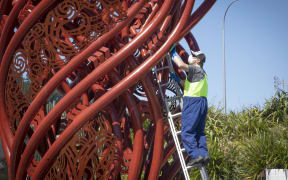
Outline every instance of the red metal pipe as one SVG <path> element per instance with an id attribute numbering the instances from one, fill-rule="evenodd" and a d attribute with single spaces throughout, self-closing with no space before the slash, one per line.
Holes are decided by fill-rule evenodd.
<path id="1" fill-rule="evenodd" d="M 5 14 L 5 10 L 7 9 L 8 0 L 1 0 L 0 5 L 0 22 L 2 20 L 2 16 Z"/>
<path id="2" fill-rule="evenodd" d="M 112 30 L 108 32 L 104 35 L 100 37 L 93 43 L 83 51 L 75 57 L 64 67 L 53 76 L 50 80 L 41 90 L 35 98 L 32 103 L 29 107 L 21 120 L 16 132 L 17 139 L 13 143 L 13 149 L 16 149 L 11 154 L 11 168 L 9 169 L 15 168 L 16 162 L 16 156 L 20 156 L 20 152 L 16 151 L 22 146 L 25 135 L 28 127 L 30 123 L 33 118 L 37 113 L 42 104 L 45 102 L 48 97 L 58 85 L 60 83 L 66 78 L 67 74 L 70 74 L 81 62 L 87 58 L 99 48 L 114 36 L 117 32 L 128 24 L 133 20 L 133 18 L 137 12 L 142 6 L 145 2 L 145 0 L 141 0 L 135 3 L 128 11 L 128 18 L 116 25 Z M 16 175 L 12 174 L 8 176 L 14 177 Z M 0 105 L 1 107 L 1 102 Z"/>
<path id="3" fill-rule="evenodd" d="M 1 148 L 3 149 L 6 160 L 8 166 L 9 168 L 10 153 L 11 150 L 10 150 L 8 145 L 6 141 L 5 135 L 3 133 L 4 131 L 2 125 L 0 128 L 0 135 L 2 146 L 3 147 L 0 147 Z M 2 113 L 1 110 L 0 108 L 0 113 Z M 2 120 L 1 118 L 0 121 Z"/>
<path id="4" fill-rule="evenodd" d="M 110 117 L 112 122 L 111 121 L 113 132 L 117 138 L 116 142 L 118 149 L 118 154 L 117 159 L 114 159 L 114 164 L 115 166 L 112 173 L 112 179 L 117 179 L 115 178 L 119 175 L 121 168 L 122 158 L 123 152 L 122 137 L 120 123 L 120 119 L 119 114 L 117 114 L 115 106 L 112 104 L 107 105 L 104 109 Z M 105 89 L 99 85 L 95 84 L 91 86 L 91 88 L 95 94 L 103 94 L 105 93 Z M 85 98 L 87 102 L 87 107 L 89 104 L 89 100 L 87 95 Z"/>
<path id="5" fill-rule="evenodd" d="M 154 29 L 157 28 L 168 13 L 170 9 L 172 0 L 167 0 L 163 5 L 163 7 L 157 16 L 159 18 L 155 18 L 144 31 L 144 32 L 131 41 L 131 42 L 114 55 L 105 61 L 100 65 L 91 73 L 76 86 L 65 96 L 62 98 L 43 120 L 41 124 L 40 123 L 41 128 L 37 129 L 32 136 L 27 146 L 25 147 L 30 147 L 25 149 L 19 164 L 19 167 L 26 167 L 29 163 L 30 158 L 33 154 L 37 146 L 37 142 L 43 137 L 43 135 L 47 132 L 49 125 L 46 124 L 54 123 L 53 122 L 57 116 L 58 117 L 66 108 L 73 100 L 76 96 L 77 97 L 84 91 L 88 88 L 100 77 L 111 70 L 112 68 L 116 66 L 124 60 L 130 53 L 135 51 L 146 39 L 148 37 L 152 34 Z M 24 175 L 25 168 L 18 168 L 17 173 L 17 177 L 23 177 Z M 78 57 L 82 59 L 81 53 L 74 58 Z M 45 85 L 47 85 L 51 82 L 52 84 L 52 79 Z M 22 129 L 19 125 L 18 129 Z M 38 93 L 37 97 L 40 98 Z M 20 123 L 23 122 L 23 118 Z M 43 89 L 47 90 L 45 87 Z M 29 113 L 26 112 L 25 115 Z M 56 74 L 54 77 L 58 75 Z M 68 65 L 64 66 L 67 67 Z"/>
<path id="6" fill-rule="evenodd" d="M 35 24 L 42 15 L 45 10 L 50 7 L 50 5 L 56 0 L 44 0 L 39 3 L 39 4 L 24 21 L 21 25 L 18 30 L 12 38 L 8 45 L 5 52 L 1 63 L 0 76 L 0 87 L 0 109 L 6 109 L 4 104 L 5 100 L 4 93 L 6 78 L 10 63 L 11 63 L 13 54 L 18 46 L 18 45 L 30 28 L 31 25 Z M 5 112 L 1 114 L 3 119 L 1 120 L 6 123 L 4 125 L 3 123 L 6 133 L 5 131 L 6 136 L 8 136 L 10 140 L 7 141 L 8 145 L 11 144 L 11 139 L 12 133 L 10 129 L 9 122 L 8 117 L 7 119 L 7 115 Z M 13 161 L 9 163 L 10 165 L 9 172 L 9 176 L 13 179 L 15 171 L 15 161 L 13 163 Z M 14 149 L 16 150 L 11 152 L 11 158 L 10 160 L 14 160 L 12 156 L 15 152 L 19 151 L 19 149 Z"/>
<path id="7" fill-rule="evenodd" d="M 193 33 L 189 32 L 184 36 L 186 41 L 189 46 L 190 49 L 194 51 L 198 51 L 200 50 L 196 40 L 192 34 Z"/>
<path id="8" fill-rule="evenodd" d="M 176 38 L 175 34 L 180 32 L 186 23 L 190 13 L 194 4 L 194 0 L 189 0 L 190 3 L 186 6 L 183 14 L 176 28 L 170 35 L 168 39 L 160 49 L 151 57 L 140 65 L 137 69 L 132 72 L 106 93 L 95 101 L 93 104 L 84 110 L 75 119 L 71 124 L 53 144 L 48 152 L 44 156 L 38 165 L 37 170 L 42 170 L 46 167 L 50 167 L 51 163 L 56 157 L 61 148 L 64 146 L 74 133 L 75 133 L 92 117 L 98 112 L 102 107 L 107 105 L 113 101 L 115 97 L 119 96 L 122 93 L 128 88 L 135 82 L 141 78 L 147 71 L 149 69 L 153 67 L 169 49 L 172 45 Z M 40 172 L 36 171 L 33 177 L 34 179 L 40 178 L 43 174 Z M 45 131 L 45 127 L 42 122 L 44 133 Z M 156 177 L 154 177 L 149 176 L 149 180 L 151 177 L 152 179 Z M 108 60 L 99 66 L 106 67 L 102 65 Z M 78 83 L 81 84 L 85 79 Z M 39 132 L 36 137 L 41 135 Z M 94 73 L 93 71 L 88 77 Z M 36 132 L 35 132 L 31 139 L 32 139 Z M 74 90 L 72 88 L 71 92 Z M 163 137 L 162 135 L 161 139 L 161 141 Z"/>
<path id="9" fill-rule="evenodd" d="M 130 180 L 139 179 L 140 169 L 140 167 L 142 163 L 143 158 L 144 142 L 144 136 L 140 115 L 138 111 L 136 103 L 133 97 L 129 91 L 129 89 L 128 89 L 121 95 L 126 103 L 129 111 L 132 118 L 132 122 L 133 128 L 135 132 L 134 138 L 133 149 L 133 154 L 131 159 L 130 166 L 128 173 L 128 180 Z M 112 79 L 116 85 L 120 80 L 120 76 L 116 73 L 112 71 L 111 73 L 112 77 Z"/>
<path id="10" fill-rule="evenodd" d="M 198 8 L 190 17 L 189 19 L 189 23 L 187 23 L 186 27 L 181 32 L 178 37 L 177 40 L 178 41 L 188 33 L 202 18 L 210 9 L 216 1 L 217 0 L 205 0 Z"/>
<path id="11" fill-rule="evenodd" d="M 168 28 L 169 24 L 171 29 L 172 28 L 172 29 L 176 27 L 173 25 L 176 25 L 178 21 L 172 22 L 170 21 L 174 19 L 175 21 L 175 18 L 171 16 L 178 12 L 181 5 L 181 1 L 175 1 L 177 2 L 173 2 L 175 3 L 173 9 L 169 15 L 164 21 L 160 29 L 160 32 L 166 32 L 164 31 Z M 172 30 L 170 29 L 169 29 L 170 32 Z M 174 26 L 171 26 L 172 25 Z"/>
<path id="12" fill-rule="evenodd" d="M 129 40 L 129 36 L 128 38 L 129 32 L 128 34 L 129 28 L 128 26 L 127 26 L 123 28 L 121 32 L 121 36 L 122 40 L 123 41 L 127 43 Z M 128 2 L 127 1 L 123 1 L 122 5 L 123 9 L 123 10 L 127 11 L 128 9 Z"/>
<path id="13" fill-rule="evenodd" d="M 2 60 L 1 64 L 1 68 L 0 75 L 1 73 L 0 80 L 1 84 L 0 84 L 3 89 L 5 89 L 5 83 L 4 83 L 6 78 L 10 63 L 11 63 L 13 54 L 21 41 L 26 34 L 30 29 L 30 27 L 36 23 L 39 19 L 46 11 L 55 1 L 56 0 L 44 0 L 39 3 L 39 4 L 24 21 L 20 26 L 16 33 L 15 34 L 10 41 L 7 47 Z M 1 91 L 1 95 L 0 97 L 3 98 L 4 93 L 2 93 L 2 88 Z"/>
<path id="14" fill-rule="evenodd" d="M 107 106 L 106 105 L 105 109 L 109 114 L 111 118 L 112 122 L 113 133 L 116 135 L 117 139 L 116 144 L 117 142 L 118 152 L 118 158 L 114 160 L 114 163 L 115 167 L 112 173 L 113 179 L 117 179 L 116 178 L 119 174 L 121 170 L 121 164 L 123 160 L 122 161 L 123 151 L 122 137 L 120 123 L 120 118 L 116 111 L 115 105 L 111 104 Z"/>
<path id="15" fill-rule="evenodd" d="M 1 34 L 0 43 L 0 65 L 1 63 L 2 57 L 6 46 L 8 42 L 7 39 L 9 36 L 7 35 L 13 31 L 12 27 L 15 22 L 20 11 L 25 4 L 25 0 L 19 0 L 15 6 L 14 6 L 9 15 L 4 26 L 3 30 Z M 1 118 L 0 125 L 3 129 L 4 134 L 3 138 L 5 138 L 5 140 L 7 147 L 4 147 L 4 145 L 2 145 L 6 151 L 7 153 L 4 154 L 8 155 L 9 153 L 9 157 L 6 156 L 6 159 L 7 157 L 10 161 L 10 150 L 12 147 L 14 136 L 11 131 L 10 128 L 9 120 L 5 111 L 4 112 L 5 107 L 0 115 Z M 2 1 L 1 4 L 2 7 L 0 8 L 4 8 L 5 2 L 7 5 L 7 1 Z M 0 17 L 0 19 L 3 14 L 2 14 L 4 10 L 1 10 Z"/>
<path id="16" fill-rule="evenodd" d="M 35 166 L 39 169 L 41 166 L 38 166 L 38 163 L 36 165 L 35 162 L 30 164 L 31 153 L 35 153 L 35 150 L 29 150 L 28 148 L 35 148 L 33 143 L 36 143 L 31 140 L 35 140 L 47 137 L 47 135 L 53 135 L 47 131 L 52 132 L 50 131 L 52 125 L 57 121 L 58 112 L 53 111 L 59 110 L 60 115 L 64 111 L 66 110 L 67 104 L 73 102 L 73 99 L 77 98 L 82 95 L 82 104 L 86 104 L 86 107 L 89 106 L 89 102 L 93 95 L 90 89 L 87 92 L 89 96 L 85 93 L 86 89 L 90 88 L 93 89 L 91 86 L 94 82 L 99 81 L 101 86 L 107 88 L 106 85 L 110 86 L 111 83 L 104 85 L 105 83 L 108 83 L 108 77 L 106 73 L 109 73 L 114 66 L 125 76 L 128 74 L 130 74 L 116 85 L 114 85 L 109 91 L 99 98 L 95 103 L 86 109 L 83 114 L 83 107 L 79 116 L 73 115 L 73 122 L 75 119 L 74 119 L 76 117 L 77 122 L 74 123 L 74 126 L 67 126 L 63 134 L 60 135 L 64 141 L 64 143 L 60 144 L 60 139 L 55 140 L 52 137 L 51 142 L 53 142 L 51 148 L 45 149 L 45 145 L 38 148 L 42 147 L 41 155 L 43 158 L 41 162 L 44 163 L 48 161 L 43 161 L 49 157 L 47 154 L 52 153 L 54 155 L 50 157 L 48 165 L 42 165 L 42 168 L 46 169 L 44 171 L 48 171 L 54 158 L 57 156 L 57 152 L 49 152 L 54 150 L 59 152 L 61 147 L 65 146 L 65 141 L 68 142 L 70 137 L 73 136 L 73 132 L 77 132 L 77 128 L 80 128 L 79 125 L 83 124 L 84 121 L 89 121 L 84 118 L 89 118 L 91 115 L 88 115 L 88 111 L 101 111 L 104 110 L 105 112 L 110 111 L 100 106 L 102 102 L 100 100 L 102 98 L 102 100 L 107 100 L 108 102 L 104 102 L 104 105 L 107 103 L 109 108 L 109 103 L 114 99 L 117 98 L 116 103 L 121 106 L 120 114 L 122 114 L 126 111 L 122 109 L 125 108 L 125 103 L 120 101 L 120 98 L 117 98 L 121 93 L 126 92 L 128 87 L 132 87 L 127 90 L 138 93 L 138 90 L 136 91 L 136 82 L 134 81 L 144 78 L 143 76 L 140 77 L 140 74 L 144 75 L 145 73 L 149 72 L 149 68 L 152 67 L 152 64 L 156 64 L 161 58 L 159 54 L 166 53 L 163 50 L 169 46 L 169 43 L 175 43 L 180 34 L 187 29 L 187 26 L 191 26 L 191 23 L 195 23 L 192 27 L 195 25 L 199 19 L 197 19 L 205 14 L 206 8 L 210 9 L 213 4 L 210 7 L 207 5 L 209 3 L 206 1 L 197 9 L 196 12 L 191 15 L 187 13 L 187 6 L 191 5 L 192 0 L 189 1 L 185 1 L 182 7 L 180 21 L 177 17 L 180 9 L 178 6 L 176 7 L 173 5 L 173 10 L 171 10 L 169 16 L 163 21 L 160 30 L 160 33 L 158 27 L 151 28 L 151 23 L 148 21 L 155 22 L 159 13 L 158 11 L 156 17 L 153 17 L 152 13 L 156 13 L 156 11 L 151 12 L 151 7 L 148 7 L 146 3 L 145 8 L 141 9 L 135 19 L 136 20 L 132 25 L 124 24 L 124 21 L 128 21 L 125 19 L 122 21 L 122 28 L 119 28 L 119 30 L 123 29 L 122 43 L 127 44 L 124 48 L 120 49 L 120 51 L 117 53 L 114 51 L 114 56 L 106 60 L 105 62 L 99 65 L 99 62 L 93 66 L 93 64 L 89 64 L 89 69 L 87 69 L 87 73 L 81 73 L 82 71 L 79 68 L 78 65 L 85 61 L 86 63 L 87 57 L 89 62 L 90 62 L 89 56 L 97 49 L 97 45 L 101 47 L 99 44 L 105 44 L 106 47 L 112 50 L 114 45 L 112 42 L 98 42 L 98 44 L 95 41 L 94 47 L 92 44 L 86 49 L 83 50 L 83 52 L 79 54 L 77 59 L 77 55 L 76 58 L 73 58 L 68 65 L 70 65 L 70 69 L 66 65 L 60 68 L 66 69 L 66 72 L 62 71 L 62 74 L 56 73 L 57 74 L 52 76 L 51 80 L 50 78 L 47 84 L 47 81 L 44 82 L 44 86 L 46 82 L 46 86 L 40 92 L 37 97 L 33 101 L 28 109 L 21 122 L 20 119 L 16 121 L 20 121 L 20 126 L 17 127 L 16 136 L 18 131 L 21 135 L 16 137 L 13 143 L 12 148 L 14 145 L 19 148 L 16 148 L 16 151 L 11 152 L 15 154 L 15 164 L 18 164 L 23 149 L 22 148 L 24 137 L 28 136 L 30 140 L 26 146 L 21 158 L 19 168 L 17 169 L 17 178 L 22 178 L 21 176 L 22 170 L 19 170 L 21 166 L 24 165 L 24 168 Z M 162 153 L 163 153 L 163 122 L 162 122 L 161 109 L 157 112 L 160 119 L 154 117 L 153 119 L 158 122 L 153 123 L 153 131 L 157 132 L 154 140 L 150 147 L 151 156 L 149 156 L 149 160 L 146 160 L 146 166 L 144 168 L 146 168 L 145 179 L 149 173 L 149 179 L 156 179 L 160 171 L 160 168 L 165 162 L 162 162 Z M 57 106 L 43 119 L 44 121 L 40 123 L 42 127 L 45 123 L 48 126 L 44 128 L 44 132 L 37 132 L 40 131 L 37 127 L 38 130 L 35 131 L 34 135 L 32 131 L 27 131 L 31 121 L 32 123 L 35 123 L 33 118 L 39 110 L 39 105 L 42 106 L 44 104 L 49 95 L 62 83 L 67 92 L 63 94 L 67 95 L 58 103 Z M 130 64 L 129 66 L 125 65 L 123 62 L 120 66 L 117 66 L 119 64 L 128 56 L 136 50 L 131 47 L 131 42 L 129 44 L 130 38 L 134 38 L 132 41 L 137 41 L 139 43 L 139 39 L 143 40 L 143 43 L 135 48 L 138 48 L 142 52 L 146 51 L 145 57 L 143 59 L 139 58 L 138 65 L 140 62 L 143 62 L 138 68 L 135 69 L 132 73 L 130 73 L 132 67 Z M 9 120 L 5 111 L 6 109 L 1 108 L 1 104 L 4 105 L 5 102 L 1 101 L 1 92 L 4 94 L 6 87 L 1 86 L 3 83 L 1 80 L 6 80 L 6 77 L 3 77 L 2 74 L 6 70 L 2 71 L 3 66 L 1 66 L 0 74 L 0 88 L 5 88 L 0 90 L 0 119 L 9 124 Z M 148 90 L 145 89 L 142 82 L 143 93 L 147 94 L 146 95 L 139 93 L 139 95 L 147 98 L 148 102 L 150 103 L 151 112 L 147 113 L 145 109 L 144 113 L 146 113 L 145 117 L 151 118 L 151 112 L 156 113 L 155 107 L 153 110 L 151 103 L 154 100 L 158 101 L 156 96 L 154 98 L 148 97 Z M 73 76 L 71 80 L 74 81 L 72 87 L 76 85 L 74 89 L 68 92 L 67 87 L 70 89 L 71 84 L 69 85 L 64 83 L 64 80 L 69 74 L 75 70 L 74 78 Z M 198 48 L 195 45 L 198 45 L 195 39 L 187 36 L 188 38 L 186 38 L 187 43 L 190 45 L 190 48 L 194 50 Z M 131 170 L 131 168 L 129 169 L 129 177 L 132 178 L 133 173 L 133 178 L 137 178 L 139 174 L 137 171 L 142 170 L 142 167 L 135 168 L 136 170 Z M 138 35 L 144 31 L 144 34 L 147 31 L 153 32 L 156 31 L 157 33 L 146 37 Z M 125 142 L 131 144 L 128 147 L 132 154 L 132 141 L 130 142 L 130 138 L 127 137 L 127 133 L 125 137 Z M 112 38 L 116 36 L 115 40 L 120 38 L 117 36 L 119 31 L 110 36 L 107 36 L 107 39 Z M 132 157 L 131 162 L 134 161 L 136 164 L 140 164 L 139 158 Z M 151 87 L 153 88 L 154 84 L 151 82 L 151 74 L 145 78 L 150 79 L 151 87 L 148 88 L 150 91 Z M 105 75 L 104 81 L 101 81 L 98 80 L 100 75 Z M 135 31 L 133 36 L 133 33 L 130 34 L 127 32 L 129 26 L 132 28 L 129 31 Z M 11 14 L 12 6 L 9 3 L 10 7 L 6 9 L 7 12 L 9 11 Z M 152 57 L 148 58 L 149 54 L 147 52 L 150 52 L 150 57 L 151 53 L 156 53 Z M 166 35 L 170 33 L 168 42 L 166 41 Z M 114 174 L 112 176 L 115 179 L 117 172 L 110 172 Z M 133 153 L 139 153 L 141 149 L 133 151 Z M 133 145 L 136 146 L 135 143 L 142 140 L 138 140 L 135 142 L 134 138 Z M 129 1 L 122 1 L 122 6 Z M 154 2 L 150 2 L 151 6 L 155 6 Z M 0 128 L 2 134 L 4 130 L 2 126 Z M 190 16 L 189 24 L 186 17 Z M 29 173 L 30 177 L 35 175 L 33 173 Z M 162 2 L 159 2 L 160 5 L 159 7 L 163 6 Z M 178 163 L 175 173 L 178 172 Z M 72 37 L 74 39 L 80 39 L 78 37 Z M 97 75 L 94 71 L 100 71 Z M 100 96 L 99 93 L 93 99 Z M 158 124 L 157 128 L 154 128 L 154 125 Z M 162 138 L 162 140 L 158 142 L 156 139 L 158 138 L 158 140 Z M 125 47 L 127 51 L 126 51 L 127 55 L 123 53 L 125 52 Z M 122 69 L 129 68 L 123 72 Z M 155 146 L 158 145 L 160 148 L 157 149 Z M 7 59 L 6 63 L 12 60 Z M 132 1 L 130 3 L 134 3 L 138 1 Z M 91 69 L 95 68 L 91 74 Z M 144 62 L 143 59 L 149 58 Z M 121 23 L 116 24 L 119 27 Z M 28 114 L 34 112 L 34 115 Z M 181 3 L 177 1 L 179 6 Z M 28 170 L 36 170 L 33 168 Z M 68 28 L 73 28 L 73 25 Z M 109 62 L 111 67 L 108 67 Z M 114 123 L 109 120 L 109 123 Z M 20 130 L 20 127 L 25 130 Z M 83 56 L 79 58 L 80 54 Z M 143 111 L 141 107 L 142 116 Z M 106 33 L 104 36 L 111 32 Z M 196 42 L 191 44 L 192 41 Z M 116 61 L 117 58 L 120 62 Z M 39 116 L 37 122 L 42 118 L 39 119 Z M 124 11 L 127 11 L 128 7 Z M 147 30 L 147 27 L 151 29 Z M 92 49 L 95 49 L 92 53 Z M 8 76 L 5 73 L 4 76 Z M 42 97 L 40 97 L 42 91 Z M 8 129 L 4 129 L 13 132 Z M 146 153 L 145 153 L 145 159 L 146 159 Z M 117 162 L 114 163 L 117 166 Z M 45 172 L 42 172 L 42 176 Z M 164 78 L 165 82 L 167 79 Z M 152 94 L 155 92 L 151 91 Z M 69 44 L 70 40 L 67 42 Z M 179 48 L 177 48 L 177 53 Z M 100 61 L 103 62 L 104 59 Z M 127 119 L 128 122 L 130 118 Z M 130 159 L 130 157 L 125 157 Z M 20 171 L 20 176 L 18 171 Z M 203 6 L 206 3 L 206 6 Z M 161 48 L 157 51 L 158 48 Z M 116 92 L 117 89 L 119 92 Z M 73 94 L 75 97 L 72 97 Z M 141 119 L 144 118 L 141 116 Z M 127 163 L 124 164 L 127 166 Z M 174 5 L 176 1 L 174 1 Z M 202 10 L 198 10 L 202 8 Z M 114 25 L 114 29 L 116 29 Z M 70 45 L 75 46 L 73 44 Z M 98 55 L 94 57 L 98 57 Z M 80 74 L 78 70 L 80 70 Z M 58 109 L 54 109 L 57 107 Z M 76 127 L 76 123 L 78 126 Z M 152 128 L 152 124 L 150 129 Z M 35 145 L 37 149 L 37 145 Z M 130 163 L 130 167 L 132 163 Z M 26 170 L 24 170 L 24 174 Z M 137 43 L 133 44 L 136 45 Z M 164 73 L 165 76 L 166 72 Z M 193 7 L 194 1 L 192 7 Z M 130 18 L 133 19 L 133 17 Z M 74 109 L 76 111 L 77 109 Z M 131 121 L 134 122 L 134 120 Z M 14 171 L 14 174 L 16 169 Z"/>
<path id="17" fill-rule="evenodd" d="M 162 160 L 163 146 L 163 140 L 160 139 L 163 135 L 163 122 L 160 104 L 158 100 L 158 98 L 155 93 L 156 90 L 154 89 L 153 84 L 149 78 L 149 76 L 145 76 L 141 81 L 141 83 L 145 92 L 150 105 L 153 117 L 153 119 L 156 125 L 155 140 L 154 139 L 153 157 L 155 157 L 156 158 L 152 158 L 152 166 L 150 166 L 149 173 L 153 174 L 150 176 L 155 177 L 157 177 L 158 176 Z M 137 64 L 132 56 L 131 55 L 128 59 L 128 63 L 132 68 L 133 69 L 137 68 Z M 116 48 L 120 49 L 120 46 Z"/>
<path id="18" fill-rule="evenodd" d="M 147 94 L 147 99 L 148 97 L 151 106 L 153 117 L 153 119 L 155 123 L 155 132 L 154 141 L 153 154 L 151 166 L 150 171 L 148 178 L 149 179 L 156 179 L 159 175 L 159 173 L 163 156 L 163 131 L 164 127 L 163 122 L 163 118 L 161 115 L 161 108 L 160 103 L 158 100 L 158 98 L 155 93 L 155 88 L 154 90 L 153 85 L 150 79 L 146 76 L 141 82 L 143 86 L 144 90 Z"/>
<path id="19" fill-rule="evenodd" d="M 153 84 L 149 78 L 148 76 L 144 76 L 141 80 L 143 87 L 150 104 L 154 121 L 156 126 L 155 129 L 153 153 L 152 161 L 149 174 L 149 179 L 154 179 L 158 177 L 160 169 L 162 159 L 163 155 L 163 127 L 163 119 L 161 115 L 161 107 L 158 98 L 155 93 L 156 91 L 154 88 Z M 127 62 L 131 65 L 131 67 L 135 68 L 138 66 L 137 65 L 133 59 L 131 59 Z"/>
<path id="20" fill-rule="evenodd" d="M 175 177 L 180 169 L 181 166 L 180 161 L 174 161 L 171 166 L 170 169 L 172 170 L 166 173 L 165 171 L 165 175 L 166 175 L 165 177 L 161 177 L 160 180 L 171 180 L 175 179 Z M 176 156 L 178 156 L 177 154 Z M 181 177 L 180 179 L 182 179 Z M 182 169 L 181 170 L 182 172 Z"/>
<path id="21" fill-rule="evenodd" d="M 152 8 L 152 12 L 150 13 L 148 18 L 147 18 L 145 22 L 142 26 L 139 32 L 140 34 L 145 28 L 151 21 L 155 16 L 155 15 L 158 11 L 160 7 L 159 4 L 155 4 Z"/>
<path id="22" fill-rule="evenodd" d="M 9 15 L 4 26 L 3 30 L 1 34 L 0 43 L 0 65 L 5 49 L 7 46 L 10 39 L 8 38 L 9 36 L 10 38 L 9 33 L 12 34 L 11 32 L 13 32 L 13 25 L 15 25 L 18 16 L 21 10 L 25 4 L 25 0 L 19 0 L 13 8 L 9 14 Z M 1 19 L 1 15 L 0 13 L 0 17 Z"/>

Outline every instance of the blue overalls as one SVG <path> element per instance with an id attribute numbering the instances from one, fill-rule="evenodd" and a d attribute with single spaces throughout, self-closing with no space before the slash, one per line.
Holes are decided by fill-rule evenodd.
<path id="1" fill-rule="evenodd" d="M 204 78 L 197 82 L 189 82 L 186 78 L 184 89 L 183 108 L 182 112 L 181 133 L 183 144 L 186 151 L 191 158 L 197 158 L 200 156 L 210 156 L 207 149 L 206 136 L 204 132 L 208 107 L 207 100 L 208 88 L 208 84 L 206 74 L 205 74 Z"/>

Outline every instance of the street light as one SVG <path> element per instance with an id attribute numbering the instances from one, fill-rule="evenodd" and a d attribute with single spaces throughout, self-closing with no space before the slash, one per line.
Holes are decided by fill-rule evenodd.
<path id="1" fill-rule="evenodd" d="M 224 111 L 225 115 L 227 111 L 226 102 L 226 67 L 225 52 L 225 21 L 226 15 L 229 9 L 232 5 L 234 3 L 239 0 L 234 0 L 234 1 L 230 3 L 225 12 L 223 19 L 223 27 L 222 31 L 223 35 L 222 34 L 223 38 L 223 81 L 224 95 L 223 93 L 224 98 L 223 103 L 224 101 Z"/>

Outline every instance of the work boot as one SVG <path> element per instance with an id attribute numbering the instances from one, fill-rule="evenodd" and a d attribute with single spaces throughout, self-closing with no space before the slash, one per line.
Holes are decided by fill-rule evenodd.
<path id="1" fill-rule="evenodd" d="M 200 156 L 198 158 L 194 158 L 190 160 L 187 164 L 187 166 L 193 166 L 198 165 L 202 163 L 203 163 L 204 157 Z"/>

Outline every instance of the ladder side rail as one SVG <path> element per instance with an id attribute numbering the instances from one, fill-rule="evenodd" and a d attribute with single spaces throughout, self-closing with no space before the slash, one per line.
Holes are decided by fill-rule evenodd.
<path id="1" fill-rule="evenodd" d="M 164 95 L 162 91 L 162 85 L 161 87 L 160 82 L 157 78 L 157 82 L 159 89 L 161 97 L 164 101 L 165 106 L 168 118 L 169 125 L 172 132 L 172 135 L 176 148 L 179 158 L 180 162 L 183 172 L 184 176 L 186 180 L 190 180 L 190 179 L 186 166 L 182 151 L 181 150 L 180 144 L 177 136 L 175 128 L 171 114 L 170 110 L 169 109 L 168 104 Z M 157 71 L 153 71 L 156 73 L 156 78 L 157 76 Z"/>
<path id="2" fill-rule="evenodd" d="M 173 121 L 172 116 L 171 118 L 171 113 L 169 112 L 168 120 L 169 122 L 170 128 L 172 132 L 172 134 L 175 144 L 176 148 L 179 158 L 182 168 L 184 175 L 186 180 L 190 180 L 190 179 L 187 169 L 183 154 L 181 149 L 179 141 L 177 135 Z"/>
<path id="3" fill-rule="evenodd" d="M 169 125 L 171 130 L 173 139 L 175 143 L 176 148 L 179 158 L 180 162 L 183 172 L 184 176 L 186 180 L 190 180 L 190 178 L 187 170 L 185 161 L 183 155 L 180 145 L 175 128 L 173 121 L 173 119 L 167 103 L 166 98 L 163 94 L 160 83 L 157 78 L 157 82 L 160 92 L 160 94 L 162 98 L 164 101 L 167 114 L 168 118 Z"/>
<path id="4" fill-rule="evenodd" d="M 164 102 L 168 118 L 169 125 L 171 130 L 173 139 L 175 144 L 178 155 L 185 179 L 186 180 L 190 180 L 188 169 L 186 166 L 185 160 L 183 155 L 178 137 L 173 120 L 173 118 L 168 105 L 166 96 L 163 94 L 162 89 L 163 85 L 160 84 L 160 82 L 157 78 L 157 82 L 159 89 L 161 97 Z M 182 97 L 178 83 L 173 80 L 169 83 L 166 83 L 165 86 L 168 84 L 174 84 L 176 88 L 176 96 L 180 96 Z M 172 67 L 170 56 L 168 58 L 169 71 L 174 72 L 173 65 Z M 157 67 L 154 71 L 156 76 L 156 78 L 158 73 Z M 180 98 L 180 104 L 182 99 L 183 98 Z"/>
<path id="5" fill-rule="evenodd" d="M 203 166 L 201 166 L 200 171 L 201 176 L 202 180 L 209 180 L 209 178 L 205 167 Z"/>

